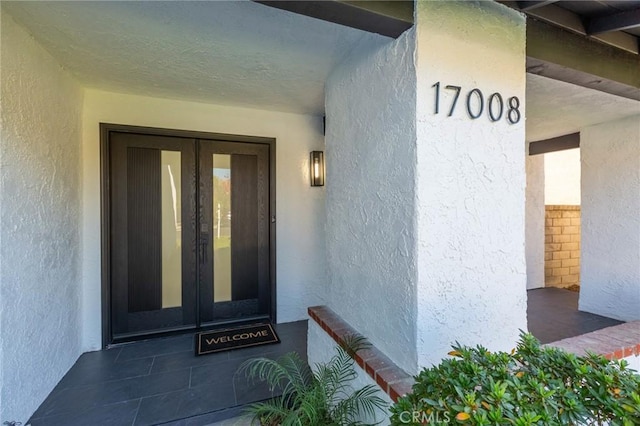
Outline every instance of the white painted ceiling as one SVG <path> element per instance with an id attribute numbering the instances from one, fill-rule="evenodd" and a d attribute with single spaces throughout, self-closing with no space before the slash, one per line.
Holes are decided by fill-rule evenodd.
<path id="1" fill-rule="evenodd" d="M 602 92 L 547 78 L 536 75 L 527 74 L 526 99 L 526 141 L 536 141 L 577 132 L 583 127 L 636 115 L 639 115 L 639 127 L 640 125 L 640 102 Z"/>
<path id="2" fill-rule="evenodd" d="M 388 38 L 275 9 L 249 1 L 46 1 L 42 2 L 2 1 L 2 7 L 21 24 L 66 68 L 86 87 L 134 94 L 322 115 L 324 110 L 324 84 L 331 70 L 360 42 L 386 43 Z"/>
<path id="3" fill-rule="evenodd" d="M 324 84 L 331 71 L 353 49 L 362 44 L 383 44 L 391 40 L 384 37 L 271 8 L 248 1 L 53 1 L 35 2 L 2 0 L 1 6 L 28 30 L 84 86 L 125 93 L 320 115 L 324 114 Z M 611 95 L 534 75 L 527 75 L 527 141 L 535 141 L 574 132 L 586 126 L 640 113 L 640 103 Z"/>

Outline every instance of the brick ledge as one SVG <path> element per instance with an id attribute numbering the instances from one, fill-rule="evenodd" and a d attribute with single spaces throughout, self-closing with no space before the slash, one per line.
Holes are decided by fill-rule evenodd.
<path id="1" fill-rule="evenodd" d="M 603 356 L 608 359 L 622 359 L 633 355 L 640 356 L 640 321 L 633 321 L 543 345 L 547 347 L 556 347 L 580 356 L 584 355 L 589 351 Z M 414 383 L 413 377 L 406 373 L 378 349 L 373 347 L 356 352 L 355 361 L 390 397 L 396 403 L 398 398 L 410 392 Z M 362 336 L 357 331 L 326 306 L 308 307 L 308 315 L 338 344 L 343 346 L 345 336 Z"/>
<path id="2" fill-rule="evenodd" d="M 382 389 L 396 403 L 398 398 L 410 392 L 414 383 L 414 378 L 405 372 L 379 350 L 372 345 L 370 348 L 362 350 L 356 352 L 354 358 L 356 362 Z M 343 320 L 334 312 L 329 308 L 325 306 L 308 307 L 308 314 L 319 326 L 341 346 L 344 344 L 344 338 L 348 336 L 363 336 Z"/>
<path id="3" fill-rule="evenodd" d="M 640 321 L 633 321 L 614 326 L 609 327 L 592 332 L 546 344 L 545 346 L 556 347 L 580 356 L 584 355 L 588 352 L 592 352 L 603 356 L 608 359 L 620 359 L 635 355 L 640 355 Z"/>

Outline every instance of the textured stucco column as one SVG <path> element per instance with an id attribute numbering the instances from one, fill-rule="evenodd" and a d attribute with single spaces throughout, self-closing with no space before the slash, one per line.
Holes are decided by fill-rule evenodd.
<path id="1" fill-rule="evenodd" d="M 581 182 L 582 202 L 581 237 L 581 288 L 579 304 L 580 310 L 626 321 L 640 320 L 640 124 L 640 115 L 597 125 L 581 130 L 581 148 L 582 178 Z"/>
<path id="2" fill-rule="evenodd" d="M 333 71 L 326 85 L 326 193 L 326 242 L 329 281 L 324 303 L 407 372 L 417 373 L 415 338 L 416 334 L 415 261 L 415 107 L 416 103 L 414 58 L 415 42 L 414 30 L 409 30 L 397 40 L 383 40 L 379 43 L 362 44 Z M 309 351 L 314 350 L 316 344 L 309 340 Z"/>
<path id="3" fill-rule="evenodd" d="M 519 13 L 494 2 L 446 2 L 418 1 L 416 5 L 417 139 L 416 195 L 418 280 L 417 285 L 417 342 L 418 364 L 423 366 L 438 362 L 449 352 L 451 343 L 482 344 L 492 350 L 509 349 L 516 343 L 520 329 L 526 329 L 525 202 L 525 18 Z M 506 104 L 510 97 L 518 96 L 520 119 L 516 124 L 510 124 L 505 115 L 492 123 L 486 106 L 492 93 L 500 93 Z M 477 88 L 482 92 L 485 100 L 484 112 L 476 119 L 471 118 L 466 106 L 469 92 Z M 447 85 L 460 86 L 462 90 L 453 114 L 449 114 L 455 91 L 446 89 Z M 435 114 L 435 86 L 440 81 L 440 112 Z M 472 115 L 479 110 L 476 95 L 471 95 Z M 498 108 L 494 106 L 494 117 L 498 117 Z"/>
<path id="4" fill-rule="evenodd" d="M 526 259 L 527 289 L 541 288 L 545 286 L 545 277 L 544 273 L 545 261 L 545 155 L 536 155 L 532 156 L 526 155 L 526 180 L 527 184 L 526 189 Z"/>

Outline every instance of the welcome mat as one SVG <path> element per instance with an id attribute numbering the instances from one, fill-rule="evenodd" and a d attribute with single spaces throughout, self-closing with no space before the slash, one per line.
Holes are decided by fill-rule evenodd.
<path id="1" fill-rule="evenodd" d="M 229 350 L 274 343 L 279 343 L 280 340 L 270 323 L 260 323 L 219 330 L 215 330 L 202 332 L 196 334 L 196 355 L 202 355 Z"/>

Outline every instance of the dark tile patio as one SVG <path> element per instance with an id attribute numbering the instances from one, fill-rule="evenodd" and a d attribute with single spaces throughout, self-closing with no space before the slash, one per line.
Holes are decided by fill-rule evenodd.
<path id="1" fill-rule="evenodd" d="M 133 343 L 106 350 L 83 354 L 33 415 L 29 423 L 34 426 L 143 425 L 200 426 L 223 420 L 240 415 L 244 404 L 270 398 L 272 394 L 267 387 L 259 383 L 250 383 L 236 372 L 241 362 L 257 356 L 275 358 L 287 352 L 296 351 L 306 360 L 307 320 L 275 326 L 283 343 L 262 346 L 196 357 L 193 350 L 194 339 L 192 334 Z M 578 311 L 578 293 L 556 288 L 545 288 L 528 291 L 528 330 L 543 343 L 548 343 L 622 323 L 613 319 Z"/>
<path id="2" fill-rule="evenodd" d="M 527 314 L 529 331 L 544 344 L 583 334 L 623 323 L 616 320 L 598 315 L 579 311 L 578 306 L 579 293 L 563 289 L 550 287 L 527 291 L 527 301 L 528 305 Z"/>
<path id="3" fill-rule="evenodd" d="M 191 334 L 133 343 L 105 350 L 83 354 L 33 415 L 28 424 L 35 426 L 54 426 L 121 425 L 134 426 L 166 424 L 176 426 L 190 426 L 205 425 L 241 414 L 243 405 L 269 398 L 273 396 L 267 387 L 259 383 L 248 383 L 244 376 L 236 373 L 241 363 L 250 358 L 261 356 L 276 358 L 290 351 L 296 351 L 306 360 L 307 334 L 307 320 L 293 323 L 279 324 L 275 326 L 282 343 L 266 345 L 196 357 L 194 353 L 194 338 Z"/>

